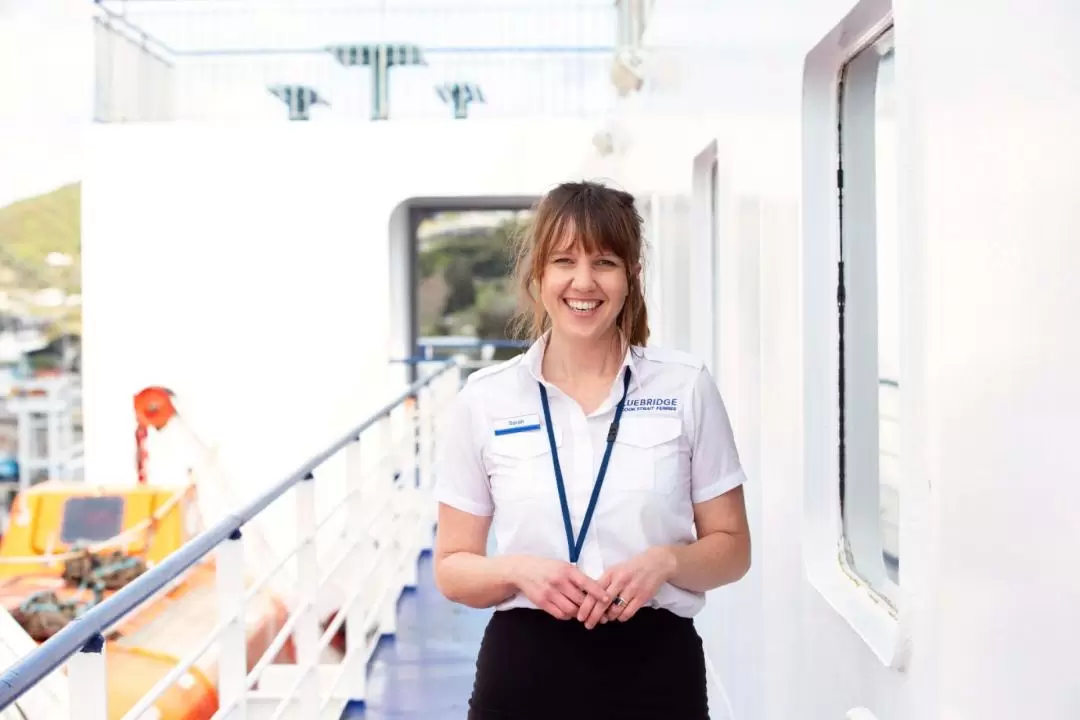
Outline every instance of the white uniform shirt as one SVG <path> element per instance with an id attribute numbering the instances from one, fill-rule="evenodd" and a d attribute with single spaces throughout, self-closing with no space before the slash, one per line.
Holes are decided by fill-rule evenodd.
<path id="1" fill-rule="evenodd" d="M 607 399 L 587 417 L 577 402 L 541 377 L 544 342 L 542 338 L 523 355 L 473 373 L 440 423 L 435 495 L 438 501 L 474 515 L 492 516 L 497 555 L 536 555 L 569 561 L 569 552 L 538 384 L 542 381 L 547 389 L 555 439 L 576 541 L 606 447 L 608 430 L 622 394 L 625 366 L 631 367 L 629 392 L 603 484 L 577 566 L 590 577 L 599 578 L 605 570 L 657 545 L 688 544 L 695 541 L 692 504 L 715 498 L 745 481 L 725 406 L 714 381 L 702 362 L 682 352 L 651 347 L 631 347 Z M 704 606 L 704 595 L 664 584 L 648 606 L 665 608 L 690 618 Z M 497 608 L 536 607 L 520 592 Z"/>

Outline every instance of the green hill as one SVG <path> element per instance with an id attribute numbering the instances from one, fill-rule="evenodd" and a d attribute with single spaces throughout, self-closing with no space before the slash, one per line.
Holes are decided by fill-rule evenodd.
<path id="1" fill-rule="evenodd" d="M 35 292 L 48 288 L 59 288 L 66 295 L 78 295 L 81 291 L 81 185 L 74 183 L 41 195 L 21 200 L 0 209 L 0 290 L 10 298 L 13 308 L 39 316 L 58 319 L 56 331 L 79 332 L 81 315 L 80 306 L 54 307 L 41 304 Z M 50 264 L 48 258 L 53 252 L 70 260 L 68 264 Z"/>

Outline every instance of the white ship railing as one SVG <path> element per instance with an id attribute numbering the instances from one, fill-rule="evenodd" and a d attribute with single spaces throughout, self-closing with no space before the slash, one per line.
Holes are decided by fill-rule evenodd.
<path id="1" fill-rule="evenodd" d="M 0 679 L 0 714 L 61 667 L 67 670 L 70 719 L 105 720 L 110 717 L 106 679 L 106 637 L 117 624 L 174 585 L 195 565 L 215 558 L 220 619 L 212 632 L 122 716 L 126 720 L 156 716 L 155 702 L 180 680 L 208 649 L 218 644 L 217 718 L 339 717 L 347 701 L 365 700 L 367 666 L 380 636 L 395 633 L 397 600 L 404 588 L 415 583 L 419 553 L 431 548 L 436 510 L 430 495 L 433 477 L 435 419 L 439 408 L 459 390 L 461 379 L 460 367 L 453 361 L 428 365 L 426 375 L 394 400 L 249 504 L 226 517 L 54 635 L 7 670 Z M 251 585 L 246 582 L 243 527 L 289 491 L 295 493 L 297 544 Z M 292 559 L 296 562 L 297 591 L 285 625 L 253 666 L 247 655 L 245 607 Z M 345 465 L 344 493 L 323 518 L 316 517 L 315 487 L 322 467 L 343 452 Z M 343 550 L 327 568 L 320 569 L 315 536 L 337 513 L 345 513 Z M 317 600 L 326 590 L 339 589 L 342 597 L 333 620 L 320 634 Z M 347 646 L 341 662 L 329 663 L 319 658 L 344 624 Z M 296 664 L 277 664 L 272 661 L 291 636 L 297 650 Z M 361 467 L 360 447 L 371 448 L 369 432 L 381 453 L 374 465 Z M 404 425 L 402 441 L 395 447 L 393 422 Z"/>

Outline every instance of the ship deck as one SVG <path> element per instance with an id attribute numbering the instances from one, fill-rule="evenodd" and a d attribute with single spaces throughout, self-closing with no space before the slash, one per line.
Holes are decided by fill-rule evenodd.
<path id="1" fill-rule="evenodd" d="M 417 589 L 406 592 L 400 600 L 397 634 L 380 641 L 369 675 L 367 703 L 363 706 L 350 706 L 344 714 L 342 720 L 404 720 L 462 720 L 466 715 L 474 677 L 476 656 L 485 627 L 492 611 L 475 610 L 452 603 L 444 598 L 435 587 L 431 554 L 426 553 L 420 558 Z"/>

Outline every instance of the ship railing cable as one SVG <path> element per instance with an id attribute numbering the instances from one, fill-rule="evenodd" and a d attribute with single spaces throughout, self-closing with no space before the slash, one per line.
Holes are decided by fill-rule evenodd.
<path id="1" fill-rule="evenodd" d="M 341 451 L 358 442 L 362 434 L 420 395 L 432 396 L 432 382 L 458 366 L 451 360 L 436 367 L 390 402 L 259 496 L 207 529 L 109 597 L 87 610 L 33 651 L 6 670 L 0 680 L 0 711 L 12 706 L 20 697 L 81 651 L 100 653 L 106 632 L 168 586 L 173 586 L 182 575 L 227 541 L 240 538 L 242 528 L 289 490 L 313 479 L 315 471 Z M 185 669 L 237 618 L 224 617 L 199 650 L 191 653 L 155 685 L 145 699 L 125 714 L 125 718 L 136 717 L 154 704 L 151 696 L 159 696 L 180 678 Z M 296 604 L 275 640 L 246 678 L 245 687 L 251 687 L 297 627 L 299 619 L 312 604 L 310 594 Z M 347 619 L 344 610 L 357 597 L 358 589 L 346 596 L 337 615 L 316 639 L 320 648 L 325 648 Z M 278 569 L 311 541 L 313 535 L 297 544 L 292 552 L 244 592 L 245 601 L 255 596 Z M 319 581 L 333 573 L 365 534 L 353 536 L 350 543 Z M 366 516 L 373 522 L 385 509 L 386 497 L 367 508 Z M 298 685 L 311 677 L 316 668 L 309 663 L 302 663 L 306 666 L 297 681 Z M 223 698 L 223 709 L 236 706 L 237 700 Z M 411 433 L 407 439 L 414 457 L 416 438 Z M 279 716 L 290 700 L 287 696 L 278 708 Z M 97 718 L 97 709 L 81 708 L 92 715 Z M 313 528 L 323 525 L 328 518 L 312 524 Z M 244 613 L 242 603 L 237 617 L 243 619 Z M 347 507 L 355 503 L 341 502 L 339 507 Z"/>

